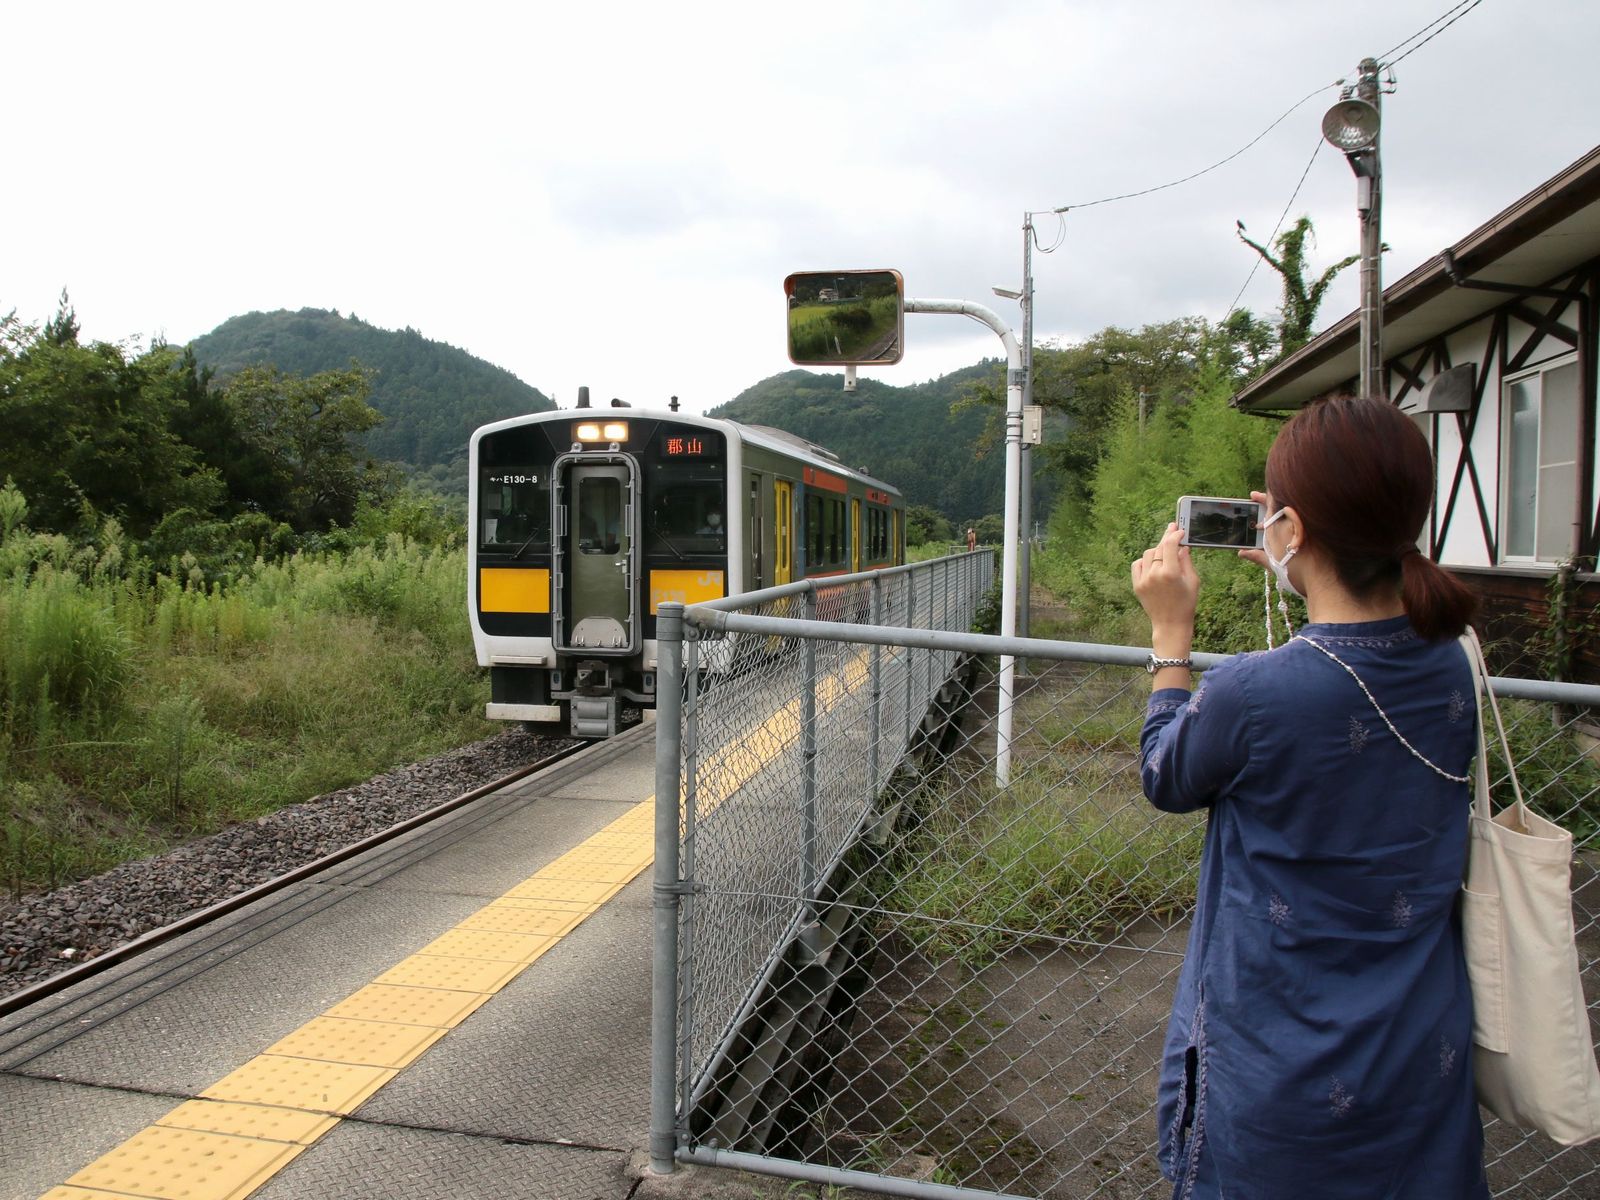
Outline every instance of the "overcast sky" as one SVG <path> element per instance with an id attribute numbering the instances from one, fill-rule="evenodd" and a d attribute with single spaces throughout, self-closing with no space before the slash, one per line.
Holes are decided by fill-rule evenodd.
<path id="1" fill-rule="evenodd" d="M 1191 173 L 1237 150 L 1305 94 L 1386 52 L 1453 6 L 1456 0 L 1132 0 L 679 4 L 177 4 L 13 5 L 0 88 L 6 120 L 0 310 L 46 320 L 65 286 L 89 338 L 186 341 L 250 310 L 333 308 L 387 328 L 411 327 L 503 366 L 568 407 L 579 384 L 644 405 L 677 394 L 698 411 L 786 368 L 781 280 L 791 270 L 895 266 L 913 297 L 980 300 L 1020 327 L 1018 308 L 989 290 L 1022 280 L 1022 214 L 1152 186 Z M 1398 89 L 1384 100 L 1385 280 L 1393 281 L 1600 142 L 1600 3 L 1588 0 L 1486 0 L 1395 67 Z M 1271 232 L 1315 148 L 1332 88 L 1302 106 L 1234 162 L 1177 189 L 1037 220 L 1050 255 L 1035 256 L 1039 341 L 1187 315 L 1224 316 L 1256 259 L 1235 237 L 1236 218 L 1260 239 Z M 909 316 L 903 363 L 862 374 L 912 384 L 1000 352 L 996 337 L 966 317 Z M 1357 248 L 1353 178 L 1340 155 L 1322 148 L 1290 213 L 1314 217 L 1317 267 Z M 1262 267 L 1241 300 L 1261 313 L 1277 308 L 1277 276 Z M 1353 268 L 1323 306 L 1323 326 L 1355 306 Z"/>

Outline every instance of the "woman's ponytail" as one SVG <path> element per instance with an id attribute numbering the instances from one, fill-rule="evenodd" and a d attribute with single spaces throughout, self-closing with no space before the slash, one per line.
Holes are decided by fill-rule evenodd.
<path id="1" fill-rule="evenodd" d="M 1478 598 L 1466 585 L 1421 553 L 1414 551 L 1405 554 L 1401 561 L 1401 599 L 1413 628 L 1425 639 L 1455 638 L 1463 632 L 1473 616 Z"/>

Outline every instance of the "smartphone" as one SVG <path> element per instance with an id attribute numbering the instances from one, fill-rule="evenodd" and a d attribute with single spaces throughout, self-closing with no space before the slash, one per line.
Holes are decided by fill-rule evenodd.
<path id="1" fill-rule="evenodd" d="M 1184 496 L 1178 500 L 1177 522 L 1182 532 L 1182 543 L 1193 547 L 1230 548 L 1262 548 L 1264 544 L 1261 522 L 1263 518 L 1261 505 L 1249 499 Z"/>

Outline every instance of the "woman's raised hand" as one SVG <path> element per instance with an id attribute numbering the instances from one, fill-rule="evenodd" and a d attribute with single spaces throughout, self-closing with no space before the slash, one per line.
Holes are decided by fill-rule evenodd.
<path id="1" fill-rule="evenodd" d="M 1158 640 L 1164 640 L 1164 635 L 1177 635 L 1186 643 L 1192 636 L 1200 580 L 1191 558 L 1190 548 L 1181 544 L 1182 533 L 1178 525 L 1172 521 L 1157 545 L 1144 552 L 1132 565 L 1132 582 L 1135 595 L 1151 621 L 1153 633 Z M 1188 654 L 1186 645 L 1179 656 Z"/>

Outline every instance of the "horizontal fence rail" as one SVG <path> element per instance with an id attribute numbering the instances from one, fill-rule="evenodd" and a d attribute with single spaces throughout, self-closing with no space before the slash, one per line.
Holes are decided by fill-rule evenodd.
<path id="1" fill-rule="evenodd" d="M 1137 749 L 1149 687 L 1144 648 L 1001 638 L 971 632 L 992 589 L 993 558 L 977 553 L 876 576 L 844 577 L 680 610 L 664 605 L 656 794 L 682 804 L 658 803 L 656 1031 L 651 1158 L 659 1171 L 678 1159 L 918 1197 L 1165 1197 L 1172 1191 L 1155 1164 L 1154 1096 L 1162 1045 L 1192 909 L 1204 818 L 1157 813 L 1141 797 Z M 1600 1022 L 1600 687 L 1495 679 L 1527 802 L 1575 834 L 1574 909 L 1592 1024 Z M 1564 1149 L 1491 1120 L 1485 1134 L 1493 1194 L 1518 1199 L 1600 1195 L 1600 1146 Z M 1018 678 L 1010 782 L 995 784 L 992 658 L 1003 653 L 1031 660 L 1034 673 Z"/>

